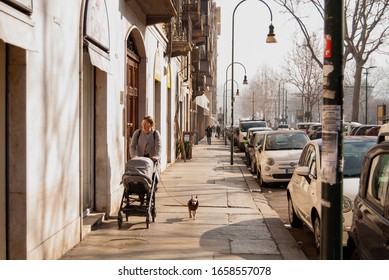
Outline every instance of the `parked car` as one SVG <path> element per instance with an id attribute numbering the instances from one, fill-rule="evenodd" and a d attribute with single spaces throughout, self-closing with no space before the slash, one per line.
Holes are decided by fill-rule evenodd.
<path id="1" fill-rule="evenodd" d="M 354 133 L 353 135 L 366 135 L 368 131 L 372 129 L 373 128 L 378 127 L 378 130 L 380 126 L 378 125 L 361 125 Z"/>
<path id="2" fill-rule="evenodd" d="M 320 249 L 321 200 L 322 202 L 321 193 L 322 176 L 321 171 L 321 161 L 322 139 L 308 141 L 302 153 L 298 165 L 287 187 L 288 211 L 289 221 L 292 227 L 301 227 L 304 222 L 314 234 L 317 253 Z M 352 207 L 352 203 L 358 190 L 359 178 L 363 159 L 369 148 L 377 142 L 376 137 L 360 136 L 344 136 L 343 147 L 344 159 L 343 182 L 343 245 L 346 246 L 348 237 L 347 233 L 350 228 L 352 215 L 351 211 Z"/>
<path id="3" fill-rule="evenodd" d="M 380 128 L 381 128 L 381 125 L 376 125 L 378 126 L 375 126 L 368 130 L 365 134 L 367 136 L 378 136 Z"/>
<path id="4" fill-rule="evenodd" d="M 303 131 L 308 134 L 308 130 L 311 125 L 319 125 L 322 123 L 318 122 L 300 122 L 296 124 L 296 129 L 299 130 Z"/>
<path id="5" fill-rule="evenodd" d="M 248 164 L 248 165 L 251 169 L 252 173 L 256 174 L 256 166 L 255 157 L 256 151 L 261 144 L 262 146 L 264 135 L 268 130 L 263 130 L 261 131 L 255 131 L 248 144 L 247 160 Z"/>
<path id="6" fill-rule="evenodd" d="M 308 137 L 312 140 L 313 138 L 314 140 L 313 135 L 319 128 L 322 128 L 322 124 L 312 124 L 312 126 L 311 124 L 307 130 L 307 133 Z"/>
<path id="7" fill-rule="evenodd" d="M 320 127 L 316 129 L 311 136 L 311 138 L 312 140 L 317 139 L 323 138 L 322 137 L 322 127 Z"/>
<path id="8" fill-rule="evenodd" d="M 278 124 L 278 127 L 277 125 L 276 130 L 290 130 L 291 129 L 289 125 L 287 124 Z"/>
<path id="9" fill-rule="evenodd" d="M 270 131 L 265 133 L 262 145 L 259 145 L 255 155 L 256 167 L 256 172 L 260 185 L 264 186 L 269 183 L 280 182 L 288 182 L 292 176 L 293 172 L 296 167 L 303 148 L 309 139 L 305 132 L 297 130 L 278 130 L 274 131 Z"/>
<path id="10" fill-rule="evenodd" d="M 267 127 L 267 124 L 265 120 L 241 120 L 239 124 L 239 133 L 237 145 L 240 151 L 243 152 L 245 151 L 245 147 L 244 144 L 246 139 L 247 131 L 249 128 L 258 127 Z"/>
<path id="11" fill-rule="evenodd" d="M 245 144 L 244 142 L 245 150 L 245 155 L 247 158 L 248 152 L 248 144 L 251 138 L 255 132 L 260 131 L 272 131 L 273 129 L 269 127 L 252 127 L 247 130 L 247 134 L 245 138 Z"/>
<path id="12" fill-rule="evenodd" d="M 344 123 L 343 121 L 343 135 L 347 136 L 351 135 L 351 132 L 353 128 L 359 126 L 363 124 L 356 122 L 349 122 L 345 121 Z"/>
<path id="13" fill-rule="evenodd" d="M 349 232 L 348 247 L 351 254 L 351 259 L 370 259 L 374 260 L 389 259 L 389 141 L 385 141 L 382 137 L 378 144 L 374 145 L 368 152 L 364 160 L 358 192 L 354 201 L 351 230 Z"/>
<path id="14" fill-rule="evenodd" d="M 360 128 L 360 126 L 356 126 L 352 128 L 350 134 L 351 136 L 355 135 L 356 131 Z"/>

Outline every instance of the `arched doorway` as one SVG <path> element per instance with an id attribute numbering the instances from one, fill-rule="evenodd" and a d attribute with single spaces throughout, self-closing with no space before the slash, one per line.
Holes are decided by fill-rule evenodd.
<path id="1" fill-rule="evenodd" d="M 132 35 L 130 35 L 127 40 L 126 59 L 126 70 L 127 74 L 126 85 L 126 140 L 127 161 L 131 158 L 130 154 L 130 150 L 131 138 L 134 132 L 138 128 L 139 122 L 139 71 L 140 57 L 137 50 L 134 39 Z"/>

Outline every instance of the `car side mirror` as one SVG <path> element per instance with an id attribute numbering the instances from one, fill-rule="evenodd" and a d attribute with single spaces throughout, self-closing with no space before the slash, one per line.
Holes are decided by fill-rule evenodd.
<path id="1" fill-rule="evenodd" d="M 310 172 L 310 171 L 309 167 L 305 166 L 300 166 L 296 168 L 294 172 L 300 176 L 308 176 Z"/>

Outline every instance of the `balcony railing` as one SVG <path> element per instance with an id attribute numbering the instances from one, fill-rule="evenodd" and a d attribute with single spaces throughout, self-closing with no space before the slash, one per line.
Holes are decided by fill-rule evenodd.
<path id="1" fill-rule="evenodd" d="M 198 96 L 205 94 L 206 90 L 206 77 L 204 74 L 200 73 L 196 72 L 198 73 L 194 73 L 192 77 L 192 87 L 194 92 L 192 97 L 193 99 L 193 100 Z"/>
<path id="2" fill-rule="evenodd" d="M 183 11 L 188 13 L 193 23 L 195 24 L 200 21 L 200 14 L 201 16 L 200 9 L 200 0 L 184 0 L 183 3 Z"/>
<path id="3" fill-rule="evenodd" d="M 146 15 L 146 25 L 152 25 L 160 23 L 170 23 L 172 17 L 176 17 L 178 13 L 177 12 L 177 0 L 136 0 L 136 1 Z"/>
<path id="4" fill-rule="evenodd" d="M 186 13 L 182 13 L 173 20 L 170 26 L 170 39 L 169 43 L 171 55 L 171 57 L 179 56 L 181 55 L 185 56 L 189 53 L 187 52 L 192 51 L 193 42 L 192 44 L 192 25 L 190 17 Z"/>

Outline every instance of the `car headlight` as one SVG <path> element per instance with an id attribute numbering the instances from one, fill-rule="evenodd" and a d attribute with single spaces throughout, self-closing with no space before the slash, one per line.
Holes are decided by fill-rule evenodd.
<path id="1" fill-rule="evenodd" d="M 352 203 L 351 199 L 347 198 L 349 197 L 343 196 L 343 213 L 346 213 L 352 210 Z"/>
<path id="2" fill-rule="evenodd" d="M 265 163 L 268 165 L 272 166 L 273 164 L 274 166 L 274 160 L 271 158 L 267 158 Z"/>

